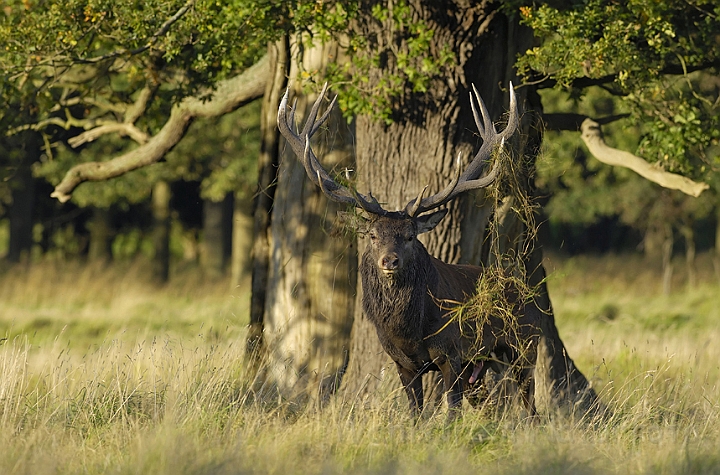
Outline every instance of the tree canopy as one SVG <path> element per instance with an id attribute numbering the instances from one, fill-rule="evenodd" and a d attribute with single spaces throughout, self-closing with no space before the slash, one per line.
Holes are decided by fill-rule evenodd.
<path id="1" fill-rule="evenodd" d="M 453 61 L 451 51 L 427 51 L 434 32 L 406 1 L 380 2 L 253 1 L 241 0 L 222 2 L 203 0 L 132 2 L 110 2 L 106 0 L 75 0 L 60 2 L 7 1 L 0 22 L 3 109 L 0 113 L 0 126 L 12 134 L 27 128 L 44 132 L 47 158 L 52 159 L 53 144 L 64 141 L 76 149 L 109 133 L 131 139 L 132 144 L 118 147 L 115 155 L 148 142 L 162 129 L 173 107 L 191 98 L 203 105 L 219 93 L 215 87 L 247 70 L 264 55 L 268 43 L 287 33 L 301 36 L 300 48 L 331 37 L 340 38 L 351 60 L 335 62 L 326 73 L 342 90 L 340 105 L 347 114 L 367 113 L 391 122 L 391 104 L 406 91 L 422 93 L 430 77 L 441 76 Z M 518 15 L 533 31 L 539 43 L 518 58 L 517 69 L 530 86 L 560 88 L 579 98 L 591 85 L 600 87 L 621 99 L 630 122 L 642 131 L 635 153 L 664 170 L 702 181 L 718 167 L 715 149 L 720 139 L 717 76 L 706 72 L 719 68 L 720 7 L 710 0 L 678 1 L 633 0 L 629 2 L 598 0 L 585 2 L 509 3 L 502 8 L 507 15 Z M 399 48 L 378 48 L 377 38 L 357 34 L 368 21 L 396 32 Z M 370 88 L 363 67 L 391 62 L 394 72 Z M 140 167 L 155 162 L 169 150 L 161 147 L 151 159 L 139 163 Z"/>
<path id="2" fill-rule="evenodd" d="M 702 180 L 719 168 L 720 160 L 714 150 L 720 142 L 720 84 L 717 79 L 717 72 L 720 67 L 720 5 L 710 0 L 676 1 L 631 0 L 627 2 L 593 0 L 585 2 L 567 2 L 558 7 L 554 3 L 519 8 L 523 22 L 535 31 L 539 45 L 527 51 L 518 61 L 518 70 L 530 81 L 538 83 L 541 87 L 554 86 L 568 91 L 572 97 L 580 97 L 588 87 L 597 86 L 620 99 L 632 125 L 640 127 L 641 137 L 637 145 L 637 154 L 665 170 Z"/>

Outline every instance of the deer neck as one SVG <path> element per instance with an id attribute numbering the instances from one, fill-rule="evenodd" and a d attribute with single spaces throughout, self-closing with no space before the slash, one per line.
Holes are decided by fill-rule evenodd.
<path id="1" fill-rule="evenodd" d="M 431 261 L 429 254 L 423 247 L 397 278 L 390 280 L 378 270 L 368 249 L 364 254 L 361 263 L 361 270 L 363 293 L 363 309 L 368 319 L 376 325 L 399 336 L 410 337 L 423 330 L 426 316 L 428 296 L 435 286 L 437 281 L 437 272 Z"/>

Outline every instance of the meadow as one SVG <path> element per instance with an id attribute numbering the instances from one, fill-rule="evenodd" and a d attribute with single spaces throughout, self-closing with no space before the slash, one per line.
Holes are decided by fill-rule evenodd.
<path id="1" fill-rule="evenodd" d="M 468 409 L 458 421 L 448 424 L 442 414 L 429 414 L 417 421 L 408 417 L 404 393 L 390 387 L 362 406 L 350 395 L 338 395 L 323 406 L 301 407 L 263 396 L 244 356 L 249 297 L 247 284 L 232 289 L 226 280 L 204 280 L 192 268 L 174 273 L 172 283 L 160 288 L 149 283 L 147 266 L 141 262 L 104 266 L 50 261 L 1 271 L 0 280 L 0 474 L 191 474 L 300 473 L 445 474 L 484 473 L 661 474 L 720 473 L 720 348 L 720 285 L 709 256 L 699 256 L 698 285 L 688 289 L 679 263 L 671 295 L 663 295 L 660 267 L 635 256 L 548 258 L 549 284 L 559 330 L 571 356 L 599 393 L 612 414 L 599 420 L 552 414 L 530 421 L 512 411 L 502 414 Z"/>

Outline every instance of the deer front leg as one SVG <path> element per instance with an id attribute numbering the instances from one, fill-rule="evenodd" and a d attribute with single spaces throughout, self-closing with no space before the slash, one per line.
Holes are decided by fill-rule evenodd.
<path id="1" fill-rule="evenodd" d="M 417 417 L 422 412 L 423 406 L 423 391 L 421 375 L 416 371 L 405 368 L 398 363 L 396 363 L 398 373 L 407 395 L 411 412 Z"/>

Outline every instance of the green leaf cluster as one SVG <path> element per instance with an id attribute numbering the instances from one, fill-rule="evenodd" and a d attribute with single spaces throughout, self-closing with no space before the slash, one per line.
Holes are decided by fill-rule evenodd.
<path id="1" fill-rule="evenodd" d="M 720 167 L 720 161 L 712 150 L 720 141 L 720 106 L 717 87 L 713 79 L 720 67 L 720 4 L 710 0 L 631 0 L 624 2 L 605 0 L 589 0 L 569 3 L 562 8 L 546 4 L 520 7 L 522 22 L 533 29 L 539 41 L 538 46 L 530 49 L 517 60 L 518 71 L 528 80 L 551 82 L 577 96 L 584 87 L 597 84 L 623 100 L 634 124 L 641 127 L 642 138 L 638 144 L 638 154 L 667 170 L 702 179 L 708 173 Z"/>
<path id="2" fill-rule="evenodd" d="M 407 0 L 401 0 L 394 2 L 365 2 L 358 6 L 371 14 L 348 17 L 348 46 L 346 50 L 350 60 L 330 65 L 327 74 L 330 81 L 336 84 L 341 91 L 338 101 L 341 108 L 347 116 L 363 114 L 390 123 L 394 120 L 393 115 L 394 108 L 406 93 L 426 93 L 432 81 L 442 77 L 456 62 L 455 54 L 450 45 L 443 45 L 438 48 L 433 47 L 435 32 L 429 20 L 419 18 Z M 383 74 L 379 77 L 371 76 L 371 70 L 383 69 Z"/>

